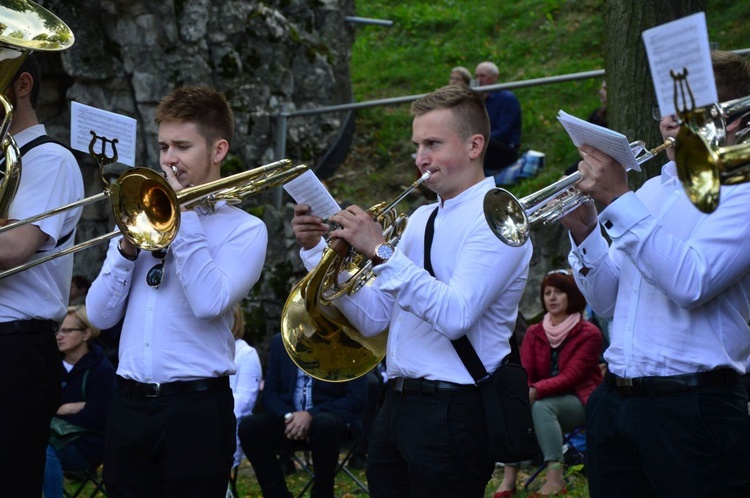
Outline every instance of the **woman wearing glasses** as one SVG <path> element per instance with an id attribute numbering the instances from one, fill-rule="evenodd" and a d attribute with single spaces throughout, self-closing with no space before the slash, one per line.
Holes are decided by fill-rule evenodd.
<path id="1" fill-rule="evenodd" d="M 529 385 L 529 395 L 537 438 L 547 466 L 547 478 L 538 495 L 543 496 L 564 492 L 563 471 L 563 432 L 568 432 L 585 423 L 585 405 L 590 394 L 602 382 L 602 372 L 599 366 L 603 340 L 600 330 L 582 317 L 586 302 L 569 270 L 555 270 L 547 274 L 541 283 L 541 301 L 545 312 L 542 322 L 529 327 L 521 346 L 521 358 L 528 375 Z M 512 497 L 516 493 L 517 465 L 506 465 L 503 480 L 494 498 Z"/>
<path id="2" fill-rule="evenodd" d="M 69 307 L 60 329 L 56 333 L 58 349 L 62 354 L 62 388 L 61 403 L 52 422 L 52 436 L 48 445 L 43 488 L 45 498 L 63 497 L 63 471 L 83 471 L 96 469 L 102 462 L 104 455 L 104 427 L 106 414 L 114 387 L 115 370 L 100 348 L 90 343 L 99 335 L 99 329 L 92 326 L 87 317 L 85 306 Z"/>

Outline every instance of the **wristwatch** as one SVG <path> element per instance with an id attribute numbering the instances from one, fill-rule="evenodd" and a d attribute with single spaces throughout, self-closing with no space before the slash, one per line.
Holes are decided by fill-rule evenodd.
<path id="1" fill-rule="evenodd" d="M 389 260 L 393 256 L 394 252 L 394 247 L 391 245 L 386 243 L 382 243 L 376 246 L 374 255 L 372 258 L 372 265 L 375 266 L 385 262 Z"/>

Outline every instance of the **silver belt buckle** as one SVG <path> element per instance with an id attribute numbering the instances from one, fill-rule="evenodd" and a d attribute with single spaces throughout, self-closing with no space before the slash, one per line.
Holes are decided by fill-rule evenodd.
<path id="1" fill-rule="evenodd" d="M 153 388 L 153 392 L 149 389 L 149 390 L 145 395 L 145 397 L 154 398 L 159 397 L 160 395 L 160 384 L 158 383 L 151 383 L 153 384 L 148 384 L 149 388 L 154 387 Z"/>
<path id="2" fill-rule="evenodd" d="M 395 385 L 394 390 L 399 393 L 403 393 L 405 378 L 403 377 L 397 377 L 395 380 Z"/>
<path id="3" fill-rule="evenodd" d="M 626 378 L 616 377 L 615 379 L 617 387 L 631 387 L 633 386 L 633 382 L 631 378 Z"/>

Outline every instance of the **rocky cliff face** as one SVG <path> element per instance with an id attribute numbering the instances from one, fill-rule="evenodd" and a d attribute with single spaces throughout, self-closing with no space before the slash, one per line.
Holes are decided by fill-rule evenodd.
<path id="1" fill-rule="evenodd" d="M 212 85 L 226 94 L 235 113 L 235 138 L 227 166 L 231 173 L 242 171 L 275 160 L 275 117 L 283 103 L 293 110 L 338 104 L 351 101 L 349 62 L 355 29 L 344 18 L 354 14 L 354 0 L 131 0 L 36 0 L 67 23 L 77 39 L 74 47 L 60 54 L 37 54 L 42 66 L 44 86 L 39 113 L 54 138 L 69 144 L 70 100 L 135 118 L 138 122 L 136 165 L 157 168 L 159 153 L 153 116 L 159 99 L 177 86 L 188 84 Z M 267 194 L 244 201 L 247 208 L 267 221 L 271 240 L 263 280 L 246 304 L 259 334 L 278 329 L 278 312 L 300 267 L 288 228 L 283 227 L 292 214 L 273 209 Z M 290 119 L 286 158 L 315 165 L 337 135 L 342 117 L 336 113 Z M 86 208 L 76 239 L 85 241 L 112 228 L 109 203 L 102 202 Z M 107 244 L 76 254 L 76 272 L 93 279 L 99 270 Z M 81 163 L 89 195 L 103 191 L 97 167 L 92 159 L 82 154 Z"/>

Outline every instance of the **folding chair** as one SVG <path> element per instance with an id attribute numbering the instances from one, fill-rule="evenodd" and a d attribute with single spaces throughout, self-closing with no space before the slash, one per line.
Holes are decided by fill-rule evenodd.
<path id="1" fill-rule="evenodd" d="M 310 448 L 306 443 L 300 442 L 294 442 L 291 448 L 289 455 L 291 458 L 310 478 L 296 498 L 302 498 L 314 483 L 315 477 L 314 469 L 312 467 L 310 453 Z M 363 492 L 369 496 L 369 488 L 346 466 L 354 453 L 360 438 L 358 438 L 349 442 L 344 448 L 344 455 L 339 461 L 335 471 L 335 476 L 338 476 L 340 472 L 344 472 Z M 296 453 L 303 452 L 303 459 Z"/>
<path id="2" fill-rule="evenodd" d="M 564 464 L 568 466 L 579 465 L 585 465 L 586 461 L 585 456 L 585 450 L 580 450 L 574 443 L 575 439 L 584 435 L 586 426 L 581 424 L 570 432 L 563 435 L 563 442 Z M 539 466 L 524 483 L 524 490 L 528 491 L 530 484 L 543 472 L 548 463 L 543 461 Z"/>
<path id="3" fill-rule="evenodd" d="M 102 496 L 107 497 L 107 494 L 103 482 L 98 473 L 98 469 L 97 469 L 74 472 L 81 477 L 81 478 L 72 494 L 63 488 L 63 496 L 66 498 L 79 498 L 86 489 L 88 484 L 93 485 L 93 490 L 88 494 L 88 498 L 93 498 L 97 496 L 101 493 Z"/>

